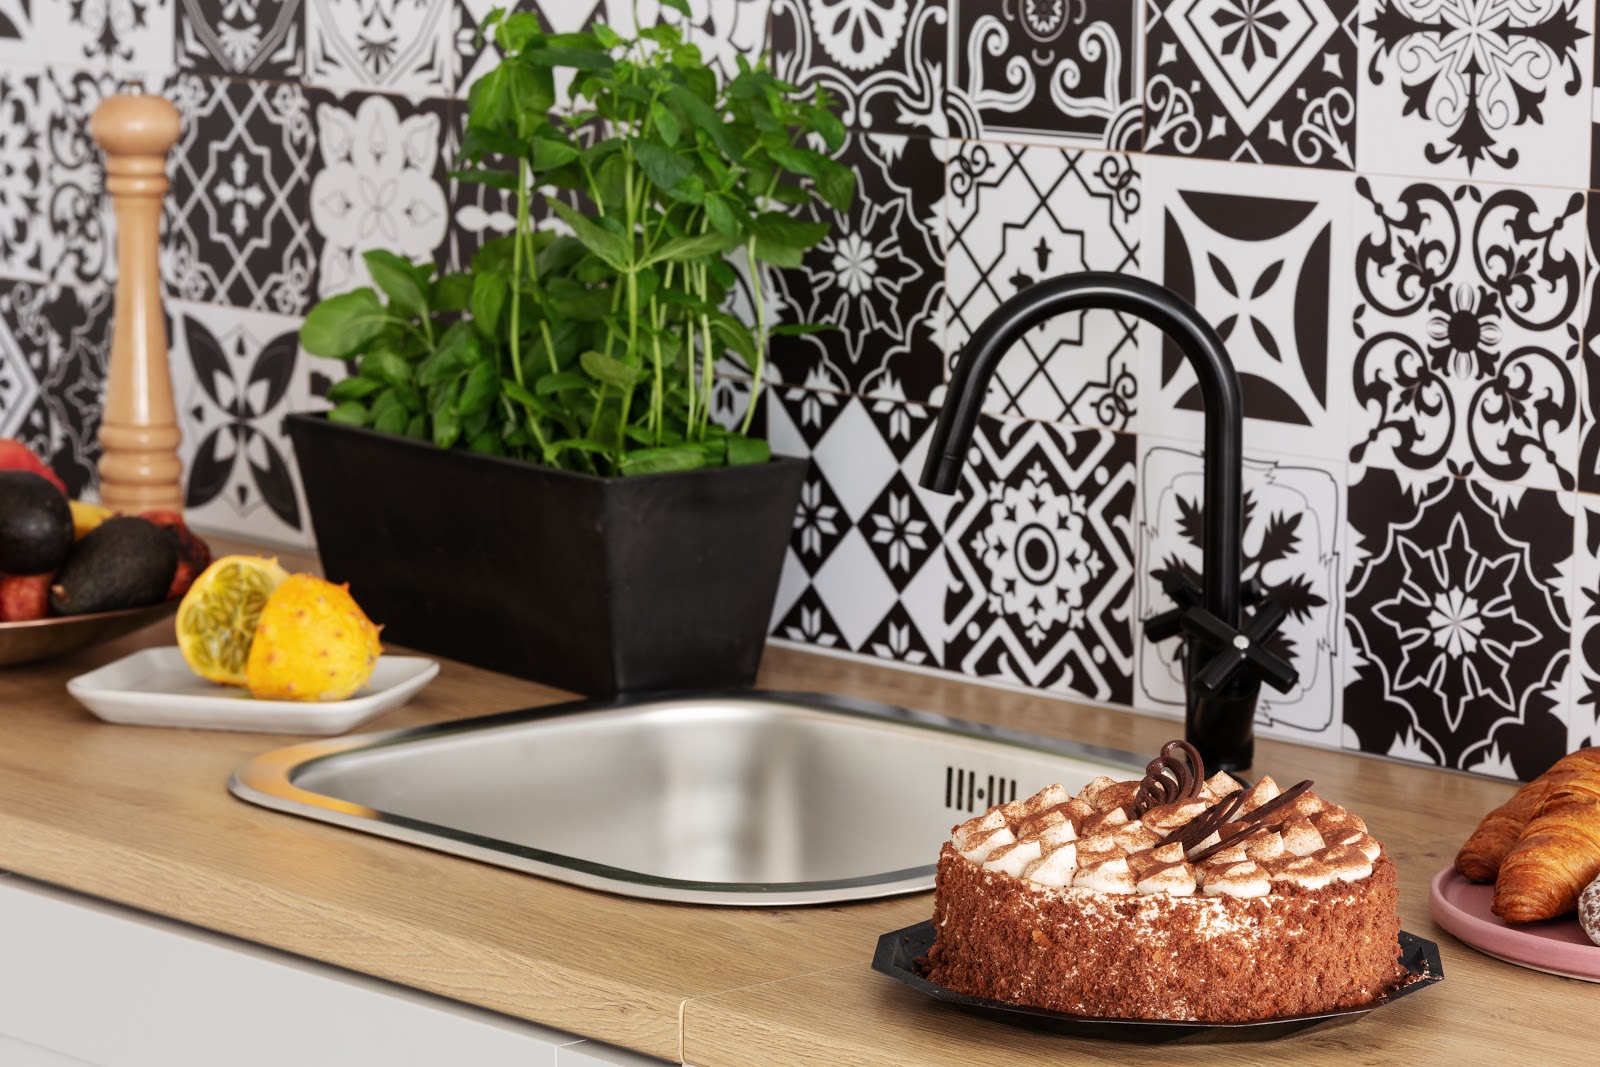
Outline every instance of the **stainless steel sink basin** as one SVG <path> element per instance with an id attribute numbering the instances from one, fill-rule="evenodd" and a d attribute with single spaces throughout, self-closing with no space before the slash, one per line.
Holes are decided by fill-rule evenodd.
<path id="1" fill-rule="evenodd" d="M 1028 795 L 1055 781 L 1075 791 L 1098 774 L 1137 778 L 1143 763 L 1130 755 L 900 709 L 811 694 L 755 692 L 536 708 L 438 726 L 309 742 L 268 753 L 237 769 L 228 786 L 234 794 L 255 804 L 587 887 L 656 900 L 758 906 L 823 903 L 902 894 L 931 888 L 936 854 L 953 824 L 993 804 Z"/>

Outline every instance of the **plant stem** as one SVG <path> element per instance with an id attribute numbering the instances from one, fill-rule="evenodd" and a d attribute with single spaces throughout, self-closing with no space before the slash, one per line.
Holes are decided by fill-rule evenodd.
<path id="1" fill-rule="evenodd" d="M 747 409 L 741 424 L 740 433 L 747 436 L 753 420 L 762 383 L 767 342 L 767 328 L 760 268 L 754 254 L 754 237 L 746 244 L 747 260 L 749 265 L 757 324 L 756 362 L 753 371 L 754 379 Z"/>

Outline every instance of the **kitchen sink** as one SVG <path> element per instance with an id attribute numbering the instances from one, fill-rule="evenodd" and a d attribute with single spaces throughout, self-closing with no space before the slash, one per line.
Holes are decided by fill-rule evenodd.
<path id="1" fill-rule="evenodd" d="M 650 899 L 720 905 L 768 906 L 829 903 L 930 890 L 937 853 L 953 824 L 991 805 L 1026 796 L 1055 781 L 1075 791 L 1099 774 L 1138 778 L 1144 765 L 1132 755 L 888 706 L 814 694 L 756 691 L 558 705 L 430 726 L 299 744 L 265 754 L 236 770 L 228 785 L 235 796 L 270 808 L 594 889 Z"/>

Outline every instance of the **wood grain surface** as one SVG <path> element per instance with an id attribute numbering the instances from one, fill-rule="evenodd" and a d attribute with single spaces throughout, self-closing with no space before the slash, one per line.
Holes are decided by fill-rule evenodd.
<path id="1" fill-rule="evenodd" d="M 743 1064 L 962 1065 L 1015 1061 L 1149 1063 L 1151 1048 L 1031 1035 L 929 1001 L 868 969 L 877 936 L 928 918 L 932 895 L 822 908 L 747 910 L 648 903 L 587 891 L 266 810 L 236 800 L 224 790 L 228 772 L 254 755 L 295 741 L 292 737 L 104 725 L 68 697 L 65 680 L 142 647 L 170 643 L 170 622 L 48 664 L 0 670 L 0 868 L 578 1034 L 703 1067 Z M 1578 1063 L 1593 1052 L 1596 986 L 1521 969 L 1478 954 L 1442 931 L 1427 914 L 1426 887 L 1483 813 L 1509 796 L 1508 784 L 1278 743 L 1260 742 L 1256 770 L 1286 782 L 1312 777 L 1318 791 L 1363 815 L 1400 868 L 1403 926 L 1440 944 L 1447 980 L 1352 1025 L 1227 1051 L 1234 1063 L 1503 1063 Z M 1180 731 L 1172 722 L 773 647 L 761 671 L 763 687 L 833 692 L 1148 754 Z M 567 693 L 448 662 L 437 680 L 410 704 L 369 723 L 365 730 L 399 728 L 561 700 Z"/>

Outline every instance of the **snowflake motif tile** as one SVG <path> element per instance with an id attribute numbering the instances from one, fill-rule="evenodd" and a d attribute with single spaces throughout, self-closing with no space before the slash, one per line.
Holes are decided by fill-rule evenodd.
<path id="1" fill-rule="evenodd" d="M 341 97 L 315 91 L 311 97 L 316 146 L 309 191 L 309 217 L 318 266 L 316 294 L 325 297 L 371 284 L 361 253 L 379 247 L 414 261 L 443 261 L 450 215 L 446 193 L 447 162 L 443 150 L 448 117 L 444 100 L 410 100 L 385 94 L 356 93 Z"/>
<path id="2" fill-rule="evenodd" d="M 1584 346 L 1582 350 L 1582 405 L 1580 413 L 1580 440 L 1576 476 L 1579 492 L 1600 493 L 1600 430 L 1596 429 L 1600 413 L 1600 203 L 1596 193 L 1588 193 L 1586 256 Z"/>
<path id="3" fill-rule="evenodd" d="M 981 417 L 972 455 L 965 467 L 944 542 L 951 572 L 945 604 L 945 667 L 965 675 L 1114 703 L 1133 702 L 1133 646 L 1135 445 L 1133 436 L 1102 430 L 1063 431 L 1044 423 Z"/>
<path id="4" fill-rule="evenodd" d="M 316 393 L 326 391 L 327 378 L 344 374 L 344 366 L 305 355 L 298 350 L 298 318 L 217 306 L 171 303 L 173 389 L 183 436 L 180 452 L 184 467 L 186 512 L 209 529 L 251 535 L 277 542 L 310 545 L 312 533 L 291 445 L 282 425 L 285 414 L 326 408 Z"/>
<path id="5" fill-rule="evenodd" d="M 1138 0 L 1106 0 L 1092 4 L 1047 0 L 952 0 L 952 73 L 973 130 L 962 130 L 964 136 L 1057 142 L 1133 151 L 1140 147 L 1143 42 L 1138 31 Z"/>
<path id="6" fill-rule="evenodd" d="M 111 205 L 104 193 L 103 156 L 86 131 L 89 118 L 102 99 L 115 91 L 118 79 L 109 74 L 53 69 L 38 73 L 8 72 L 0 75 L 0 254 L 0 271 L 13 276 L 92 286 L 110 284 L 116 275 Z"/>
<path id="7" fill-rule="evenodd" d="M 1130 156 L 1049 147 L 963 142 L 950 165 L 948 210 L 949 242 L 946 347 L 954 362 L 969 335 L 1001 302 L 1039 280 L 1072 271 L 1093 270 L 1139 272 L 1142 180 Z M 1099 310 L 1059 317 L 1031 331 L 1002 359 L 986 400 L 986 410 L 1049 421 L 1126 428 L 1135 414 L 1138 336 L 1136 320 L 1120 313 Z"/>
<path id="8" fill-rule="evenodd" d="M 1351 416 L 1351 461 L 1477 476 L 1546 487 L 1573 488 L 1577 437 L 1579 318 L 1584 273 L 1583 194 L 1533 188 L 1417 183 L 1395 179 L 1361 178 L 1356 186 L 1362 201 L 1354 266 L 1358 292 L 1353 319 L 1357 344 L 1352 379 L 1356 409 Z"/>
<path id="9" fill-rule="evenodd" d="M 1350 346 L 1348 265 L 1354 178 L 1343 173 L 1306 169 L 1297 171 L 1147 155 L 1145 163 L 1145 257 L 1151 276 L 1193 303 L 1219 333 L 1239 374 L 1246 418 L 1245 443 L 1250 449 L 1342 460 L 1346 406 L 1343 363 Z M 1196 376 L 1175 343 L 1145 325 L 1140 342 L 1162 354 L 1142 361 L 1140 375 L 1141 429 L 1200 441 L 1204 409 Z"/>
<path id="10" fill-rule="evenodd" d="M 225 79 L 189 74 L 177 76 L 167 90 L 182 114 L 183 131 L 168 160 L 172 186 L 167 196 L 161 271 L 172 297 L 188 301 L 221 303 L 284 314 L 303 314 L 312 296 L 313 260 L 307 217 L 307 195 L 313 138 L 308 97 L 298 85 Z"/>
<path id="11" fill-rule="evenodd" d="M 107 360 L 113 295 L 109 289 L 82 289 L 58 284 L 0 279 L 0 437 L 15 437 L 47 459 L 74 496 L 92 495 L 100 451 L 98 436 Z"/>
<path id="12" fill-rule="evenodd" d="M 1573 674 L 1566 747 L 1570 751 L 1600 743 L 1600 501 L 1580 494 L 1578 501 L 1574 600 L 1572 604 L 1573 626 L 1572 640 Z"/>
<path id="13" fill-rule="evenodd" d="M 1148 0 L 1145 150 L 1153 152 L 1348 170 L 1353 168 L 1357 79 L 1356 0 Z"/>
<path id="14" fill-rule="evenodd" d="M 817 85 L 828 91 L 846 124 L 875 132 L 917 133 L 934 136 L 976 136 L 981 128 L 978 117 L 960 90 L 947 86 L 948 50 L 951 46 L 949 0 L 771 0 L 771 41 L 774 69 L 781 78 L 809 90 Z"/>
<path id="15" fill-rule="evenodd" d="M 1339 746 L 1343 680 L 1343 642 L 1345 469 L 1342 464 L 1246 457 L 1244 472 L 1242 579 L 1258 583 L 1268 599 L 1289 611 L 1285 623 L 1271 643 L 1272 650 L 1298 669 L 1298 686 L 1285 695 L 1263 685 L 1255 719 L 1258 732 L 1298 742 Z M 1173 606 L 1162 587 L 1162 577 L 1175 570 L 1201 586 L 1204 496 L 1202 455 L 1198 448 L 1141 438 L 1139 467 L 1138 584 L 1137 620 L 1142 621 Z M 1182 717 L 1186 705 L 1178 640 L 1153 644 L 1139 630 L 1136 706 Z"/>
<path id="16" fill-rule="evenodd" d="M 849 212 L 841 215 L 822 204 L 806 208 L 806 216 L 830 222 L 832 232 L 807 253 L 801 268 L 774 272 L 783 321 L 822 323 L 836 328 L 821 333 L 773 339 L 770 358 L 785 381 L 802 381 L 811 370 L 821 365 L 830 381 L 847 391 L 926 402 L 944 382 L 944 363 L 939 325 L 943 286 L 944 155 L 949 142 L 902 136 L 854 133 L 837 158 L 857 174 L 856 198 Z"/>
<path id="17" fill-rule="evenodd" d="M 301 73 L 303 42 L 302 0 L 236 0 L 222 4 L 212 0 L 175 0 L 176 61 L 180 69 L 219 75 L 239 75 L 275 79 L 290 79 Z"/>
<path id="18" fill-rule="evenodd" d="M 304 0 L 305 44 L 305 78 L 308 85 L 333 90 L 377 90 L 405 94 L 446 95 L 454 91 L 461 76 L 456 34 L 458 27 L 455 0 L 411 0 L 400 4 L 391 0 Z"/>
<path id="19" fill-rule="evenodd" d="M 937 666 L 942 658 L 941 634 L 947 571 L 939 539 L 952 500 L 917 486 L 935 413 L 920 405 L 782 387 L 767 391 L 769 439 L 776 453 L 810 457 L 774 614 L 774 637 L 922 665 Z"/>
<path id="20" fill-rule="evenodd" d="M 1494 180 L 1528 176 L 1540 183 L 1583 187 L 1588 166 L 1573 132 L 1588 127 L 1592 91 L 1594 4 L 1579 0 L 1360 0 L 1362 82 L 1357 120 L 1358 166 L 1362 171 Z"/>
<path id="21" fill-rule="evenodd" d="M 1352 567 L 1345 599 L 1349 643 L 1343 716 L 1346 747 L 1417 762 L 1524 780 L 1539 774 L 1567 750 L 1567 668 L 1571 635 L 1568 599 L 1573 563 L 1572 494 L 1373 468 L 1351 468 L 1347 549 Z"/>
<path id="22" fill-rule="evenodd" d="M 173 70 L 173 0 L 0 0 L 0 69 L 49 66 L 68 67 L 142 78 L 153 85 Z"/>

